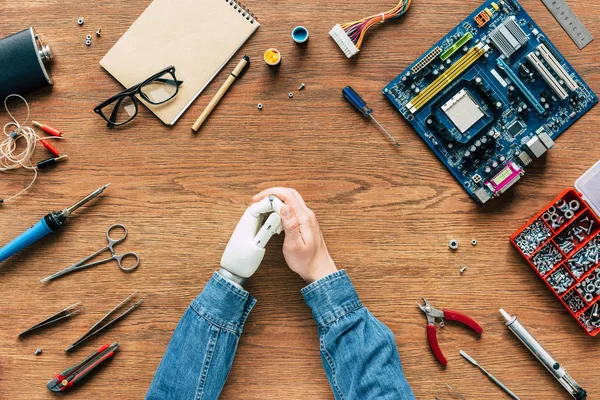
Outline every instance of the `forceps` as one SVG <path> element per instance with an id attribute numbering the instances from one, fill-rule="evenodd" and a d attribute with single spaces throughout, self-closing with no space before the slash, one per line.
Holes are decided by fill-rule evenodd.
<path id="1" fill-rule="evenodd" d="M 114 249 L 115 245 L 124 241 L 128 234 L 127 228 L 122 224 L 114 224 L 107 229 L 106 236 L 109 244 L 93 254 L 66 268 L 41 280 L 40 282 L 47 282 L 54 279 L 69 273 L 108 262 L 116 259 L 119 268 L 124 271 L 131 271 L 138 267 L 140 262 L 139 256 L 134 252 L 129 252 L 119 255 L 117 255 Z M 107 250 L 111 251 L 112 257 L 102 260 L 101 260 L 87 264 L 84 263 Z M 124 234 L 121 238 L 113 239 L 110 234 L 112 229 L 121 228 L 124 230 Z M 135 257 L 136 261 L 134 265 L 130 267 L 124 267 L 122 264 L 122 260 L 127 257 Z"/>

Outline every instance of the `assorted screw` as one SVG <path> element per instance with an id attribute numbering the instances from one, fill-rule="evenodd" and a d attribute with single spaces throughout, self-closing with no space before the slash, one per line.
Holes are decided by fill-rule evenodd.
<path id="1" fill-rule="evenodd" d="M 586 306 L 582 298 L 577 293 L 577 292 L 572 290 L 563 297 L 564 302 L 565 302 L 571 311 L 575 314 L 585 307 Z"/>
<path id="2" fill-rule="evenodd" d="M 538 271 L 543 275 L 547 274 L 550 271 L 563 260 L 563 256 L 553 244 L 550 243 L 545 246 L 532 258 L 532 262 L 535 266 Z"/>
<path id="3" fill-rule="evenodd" d="M 466 271 L 467 267 L 465 266 L 460 269 L 460 273 L 462 274 Z"/>
<path id="4" fill-rule="evenodd" d="M 556 243 L 565 254 L 567 254 L 574 250 L 578 245 L 586 241 L 587 238 L 591 235 L 595 225 L 595 220 L 590 218 L 589 216 L 585 216 L 577 223 L 573 224 L 573 226 L 563 232 L 560 236 L 556 238 Z"/>
<path id="5" fill-rule="evenodd" d="M 517 245 L 526 256 L 530 255 L 543 243 L 552 235 L 550 228 L 544 224 L 545 223 L 538 219 L 525 229 L 515 238 L 515 242 Z"/>
<path id="6" fill-rule="evenodd" d="M 298 89 L 298 91 L 302 91 L 300 90 L 304 89 L 305 85 L 304 83 L 301 83 Z"/>
<path id="7" fill-rule="evenodd" d="M 101 35 L 101 27 L 100 29 L 99 27 L 95 33 L 97 37 L 100 37 Z"/>
<path id="8" fill-rule="evenodd" d="M 561 294 L 567 291 L 572 285 L 576 280 L 570 276 L 568 272 L 565 268 L 560 268 L 549 276 L 547 279 L 547 281 L 558 294 Z"/>
<path id="9" fill-rule="evenodd" d="M 581 206 L 580 202 L 577 200 L 573 200 L 568 202 L 564 199 L 560 199 L 552 206 L 542 215 L 542 219 L 550 225 L 555 230 L 560 228 L 565 222 L 574 218 L 575 212 L 579 210 Z"/>
<path id="10" fill-rule="evenodd" d="M 579 317 L 580 322 L 584 325 L 587 331 L 590 332 L 597 330 L 600 326 L 600 303 L 596 303 L 585 312 Z"/>
<path id="11" fill-rule="evenodd" d="M 592 302 L 596 296 L 600 295 L 600 271 L 594 271 L 584 280 L 577 285 L 576 288 L 577 290 L 588 304 Z"/>
<path id="12" fill-rule="evenodd" d="M 597 236 L 588 243 L 588 244 L 579 251 L 567 262 L 567 266 L 572 273 L 577 278 L 579 278 L 592 268 L 600 263 L 600 236 Z"/>
<path id="13" fill-rule="evenodd" d="M 41 348 L 37 348 L 34 353 L 34 355 L 40 355 L 42 353 L 42 349 Z"/>

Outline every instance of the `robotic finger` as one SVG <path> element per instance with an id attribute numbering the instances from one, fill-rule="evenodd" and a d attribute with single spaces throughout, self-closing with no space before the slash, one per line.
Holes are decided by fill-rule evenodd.
<path id="1" fill-rule="evenodd" d="M 284 229 L 281 222 L 281 218 L 278 213 L 273 212 L 268 218 L 257 234 L 254 238 L 253 243 L 255 246 L 264 248 L 268 242 L 274 234 L 279 234 Z"/>

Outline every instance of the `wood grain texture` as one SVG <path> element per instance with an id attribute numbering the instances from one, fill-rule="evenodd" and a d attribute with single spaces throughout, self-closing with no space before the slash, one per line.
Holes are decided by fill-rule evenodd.
<path id="1" fill-rule="evenodd" d="M 393 1 L 246 1 L 263 25 L 173 128 L 164 126 L 143 106 L 137 119 L 123 129 L 108 130 L 92 108 L 122 88 L 97 63 L 150 2 L 148 1 L 0 1 L 0 37 L 34 25 L 57 54 L 52 66 L 55 86 L 28 96 L 34 118 L 64 130 L 66 140 L 56 145 L 69 156 L 69 161 L 42 175 L 28 194 L 0 208 L 0 243 L 5 243 L 52 209 L 59 209 L 106 182 L 113 183 L 102 198 L 74 215 L 66 229 L 0 265 L 0 399 L 52 399 L 44 384 L 56 373 L 101 345 L 118 339 L 122 346 L 114 359 L 68 398 L 142 399 L 181 314 L 215 271 L 231 232 L 254 193 L 273 185 L 295 186 L 317 214 L 332 256 L 340 267 L 347 268 L 365 305 L 394 331 L 406 375 L 418 399 L 450 398 L 444 383 L 451 384 L 468 399 L 504 399 L 505 395 L 457 353 L 462 347 L 524 399 L 569 399 L 568 395 L 502 324 L 497 311 L 502 306 L 519 318 L 594 399 L 600 396 L 597 368 L 600 344 L 586 335 L 507 242 L 510 234 L 592 165 L 600 153 L 598 106 L 566 132 L 544 161 L 533 163 L 520 183 L 500 199 L 480 208 L 472 201 L 379 90 L 472 11 L 479 2 L 415 0 L 407 16 L 371 30 L 360 55 L 348 61 L 327 34 L 332 25 L 391 8 Z M 282 238 L 277 236 L 268 247 L 267 256 L 247 288 L 259 301 L 247 324 L 222 399 L 333 399 L 319 358 L 317 328 L 299 293 L 302 281 L 287 268 L 280 251 Z M 129 238 L 118 248 L 139 252 L 143 262 L 137 271 L 123 274 L 115 265 L 103 265 L 42 286 L 38 280 L 105 245 L 104 230 L 115 222 L 129 227 Z M 596 93 L 600 91 L 600 40 L 579 51 L 539 0 L 522 0 L 525 7 Z M 423 295 L 435 305 L 465 312 L 483 324 L 484 335 L 479 339 L 452 322 L 438 336 L 450 364 L 443 370 L 430 352 L 425 335 L 425 318 L 414 303 Z M 63 349 L 134 289 L 145 297 L 144 304 L 120 324 L 66 356 Z M 243 53 L 254 62 L 242 80 L 235 84 L 196 136 L 191 133 L 191 125 Z M 343 102 L 340 90 L 349 83 L 371 104 L 380 122 L 403 144 L 397 151 L 377 129 Z M 71 320 L 18 341 L 16 333 L 77 300 L 83 303 L 86 311 Z M 600 37 L 600 4 L 591 0 L 569 1 L 595 37 Z M 0 194 L 13 193 L 29 180 L 29 174 L 15 172 L 1 175 Z M 280 69 L 271 69 L 261 61 L 267 47 L 276 47 L 284 54 Z M 289 37 L 292 27 L 302 24 L 311 31 L 307 47 L 298 47 Z M 103 34 L 87 48 L 83 41 L 100 26 Z M 449 238 L 459 239 L 461 247 L 455 254 L 446 248 Z M 32 355 L 37 346 L 44 349 L 42 356 Z M 75 23 L 80 16 L 86 19 L 83 28 Z M 463 276 L 458 271 L 462 264 L 469 267 Z M 2 110 L 0 121 L 9 120 Z M 296 91 L 302 81 L 307 88 Z"/>

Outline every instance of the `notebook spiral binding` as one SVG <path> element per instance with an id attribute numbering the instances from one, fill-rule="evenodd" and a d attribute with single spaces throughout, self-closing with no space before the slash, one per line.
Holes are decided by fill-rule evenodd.
<path id="1" fill-rule="evenodd" d="M 240 1 L 236 0 L 224 0 L 228 3 L 244 17 L 253 24 L 255 20 L 258 21 L 258 20 L 253 13 L 251 13 L 249 9 L 243 5 Z"/>

